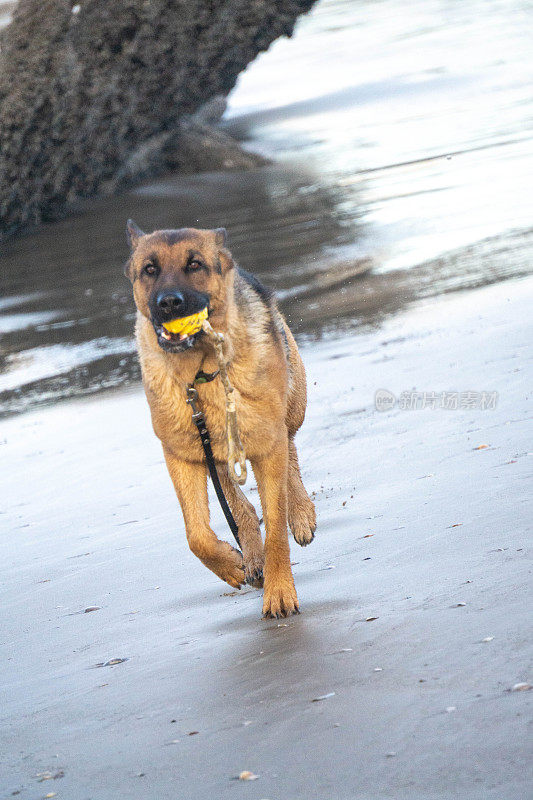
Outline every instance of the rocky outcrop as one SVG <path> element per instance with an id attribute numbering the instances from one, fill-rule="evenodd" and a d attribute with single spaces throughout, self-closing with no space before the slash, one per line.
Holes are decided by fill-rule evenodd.
<path id="1" fill-rule="evenodd" d="M 311 7 L 314 0 L 99 0 L 85 0 L 78 5 L 64 0 L 19 0 L 10 25 L 3 31 L 0 55 L 0 237 L 29 224 L 53 219 L 76 199 L 98 193 L 112 193 L 133 180 L 170 167 L 186 170 L 222 167 L 236 168 L 256 163 L 251 155 L 242 153 L 228 137 L 209 128 L 205 121 L 194 116 L 198 110 L 217 95 L 226 96 L 247 64 L 281 34 L 291 36 L 296 18 Z"/>

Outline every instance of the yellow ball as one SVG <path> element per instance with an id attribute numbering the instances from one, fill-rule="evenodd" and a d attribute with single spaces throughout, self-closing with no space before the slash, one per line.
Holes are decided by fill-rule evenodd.
<path id="1" fill-rule="evenodd" d="M 168 332 L 188 336 L 192 335 L 197 332 L 202 328 L 203 321 L 207 319 L 208 315 L 207 307 L 195 314 L 184 317 L 178 318 L 164 324 L 164 327 Z"/>

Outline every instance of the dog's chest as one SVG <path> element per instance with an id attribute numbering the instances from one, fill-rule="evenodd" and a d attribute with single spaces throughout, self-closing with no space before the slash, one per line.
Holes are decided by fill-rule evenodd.
<path id="1" fill-rule="evenodd" d="M 188 386 L 175 384 L 166 387 L 162 393 L 146 390 L 151 409 L 154 429 L 164 446 L 169 449 L 178 457 L 187 461 L 202 462 L 204 457 L 197 429 L 192 419 L 192 407 L 186 402 Z M 260 458 L 269 452 L 279 437 L 280 425 L 283 421 L 282 401 L 272 388 L 261 387 L 260 391 L 245 394 L 236 385 L 234 393 L 240 437 L 248 458 Z M 197 386 L 198 397 L 197 406 L 204 414 L 215 459 L 224 462 L 227 458 L 226 421 L 226 399 L 221 379 L 217 379 Z"/>

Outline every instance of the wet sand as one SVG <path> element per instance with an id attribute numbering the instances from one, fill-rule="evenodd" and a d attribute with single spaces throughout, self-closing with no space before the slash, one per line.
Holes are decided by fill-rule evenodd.
<path id="1" fill-rule="evenodd" d="M 1 796 L 33 800 L 50 792 L 69 800 L 249 798 L 253 800 L 405 800 L 525 800 L 531 787 L 529 724 L 533 691 L 509 691 L 516 683 L 532 681 L 530 636 L 530 454 L 528 448 L 528 368 L 533 280 L 525 279 L 417 302 L 375 328 L 302 344 L 310 387 L 308 417 L 298 438 L 305 483 L 316 496 L 319 524 L 315 542 L 304 551 L 293 543 L 292 553 L 302 615 L 280 622 L 260 620 L 261 593 L 248 588 L 236 593 L 216 579 L 188 551 L 179 510 L 139 388 L 72 401 L 5 420 L 0 426 L 5 498 L 1 522 L 3 679 Z M 499 392 L 497 407 L 376 411 L 374 393 L 384 388 L 399 396 L 416 388 L 420 392 Z M 226 537 L 221 512 L 213 505 L 214 530 Z M 259 778 L 247 784 L 234 779 L 243 770 L 252 770 Z M 114 659 L 129 659 L 114 666 L 96 666 Z M 257 503 L 252 483 L 247 494 Z"/>

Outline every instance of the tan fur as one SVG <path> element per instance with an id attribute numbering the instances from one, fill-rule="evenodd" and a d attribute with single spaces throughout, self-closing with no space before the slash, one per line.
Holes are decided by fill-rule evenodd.
<path id="1" fill-rule="evenodd" d="M 264 616 L 285 616 L 299 610 L 290 563 L 287 521 L 299 545 L 311 542 L 316 524 L 314 507 L 302 484 L 293 437 L 304 420 L 306 401 L 305 371 L 294 339 L 273 300 L 265 303 L 236 270 L 218 232 L 189 229 L 177 240 L 164 231 L 146 235 L 136 229 L 130 235 L 133 251 L 127 269 L 138 310 L 136 332 L 143 379 L 155 433 L 162 442 L 167 466 L 182 508 L 189 546 L 208 568 L 233 587 L 239 588 L 246 581 L 259 586 L 264 572 Z M 210 527 L 205 460 L 198 433 L 192 421 L 190 408 L 186 403 L 186 391 L 200 368 L 209 373 L 217 368 L 211 345 L 201 336 L 192 348 L 180 353 L 167 353 L 159 346 L 147 305 L 154 284 L 142 274 L 143 262 L 155 252 L 161 267 L 160 284 L 186 286 L 209 294 L 211 327 L 225 335 L 226 353 L 230 360 L 229 376 L 235 390 L 239 430 L 246 453 L 256 476 L 266 530 L 264 555 L 256 512 L 239 488 L 231 482 L 226 466 L 225 407 L 223 387 L 219 378 L 198 386 L 199 403 L 207 422 L 223 488 L 238 525 L 242 552 L 219 540 Z M 182 268 L 191 247 L 200 253 L 209 270 L 187 276 Z"/>

